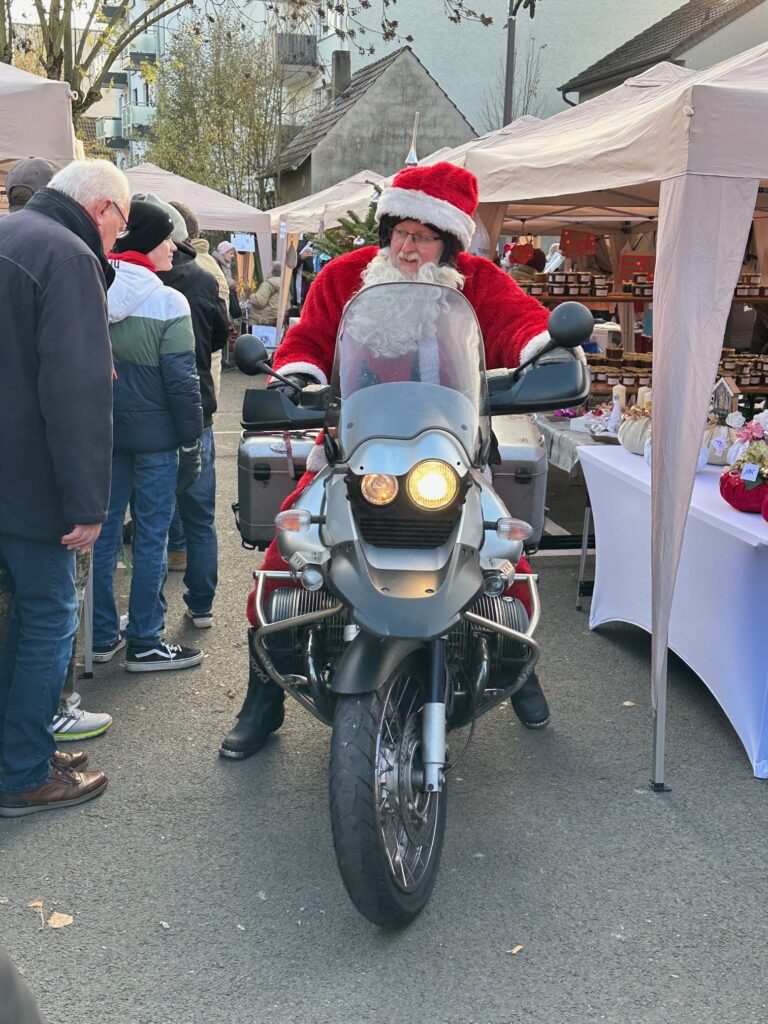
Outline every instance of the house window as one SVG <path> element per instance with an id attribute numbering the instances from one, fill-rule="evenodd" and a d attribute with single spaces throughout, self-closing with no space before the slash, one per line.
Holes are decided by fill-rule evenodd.
<path id="1" fill-rule="evenodd" d="M 133 87 L 132 92 L 132 101 L 134 104 L 138 104 L 138 89 Z"/>

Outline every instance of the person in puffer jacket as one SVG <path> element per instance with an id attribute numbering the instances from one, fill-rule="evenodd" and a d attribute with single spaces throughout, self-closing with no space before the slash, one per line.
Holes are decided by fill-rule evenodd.
<path id="1" fill-rule="evenodd" d="M 109 327 L 114 366 L 113 395 L 114 421 L 111 494 L 107 520 L 94 550 L 94 662 L 108 662 L 127 644 L 125 667 L 129 673 L 179 669 L 199 664 L 204 654 L 198 650 L 164 642 L 164 627 L 167 536 L 177 494 L 189 489 L 200 474 L 200 441 L 203 419 L 190 308 L 185 296 L 161 283 L 156 271 L 170 271 L 175 245 L 171 238 L 173 223 L 165 210 L 145 201 L 133 200 L 125 233 L 119 237 L 109 258 L 117 276 L 108 294 Z M 132 497 L 133 523 L 133 563 L 127 632 L 123 635 L 113 593 L 114 575 L 126 509 Z"/>

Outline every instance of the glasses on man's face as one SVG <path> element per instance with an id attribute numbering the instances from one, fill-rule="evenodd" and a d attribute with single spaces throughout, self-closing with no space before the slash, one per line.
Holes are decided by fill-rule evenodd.
<path id="1" fill-rule="evenodd" d="M 121 232 L 121 234 L 128 231 L 128 221 L 122 212 L 119 206 L 115 201 L 111 201 L 112 205 L 117 212 L 124 226 L 124 232 Z"/>
<path id="2" fill-rule="evenodd" d="M 408 237 L 412 238 L 414 244 L 419 248 L 426 247 L 440 240 L 440 236 L 431 235 L 419 232 L 410 232 L 396 226 L 392 232 L 392 237 L 404 245 Z"/>

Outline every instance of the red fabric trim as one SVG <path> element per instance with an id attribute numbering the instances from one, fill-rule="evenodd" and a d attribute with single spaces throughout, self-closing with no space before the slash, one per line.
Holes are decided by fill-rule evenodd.
<path id="1" fill-rule="evenodd" d="M 107 258 L 114 263 L 124 262 L 130 264 L 140 266 L 157 274 L 157 269 L 149 259 L 147 255 L 136 251 L 129 250 L 121 253 L 110 253 Z"/>

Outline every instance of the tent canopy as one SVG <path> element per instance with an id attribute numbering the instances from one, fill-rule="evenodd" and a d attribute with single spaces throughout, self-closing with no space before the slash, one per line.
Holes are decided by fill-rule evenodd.
<path id="1" fill-rule="evenodd" d="M 755 209 L 764 207 L 759 189 L 768 180 L 768 136 L 763 129 L 768 115 L 768 44 L 763 44 L 701 72 L 686 72 L 661 66 L 590 102 L 559 114 L 502 146 L 469 152 L 466 165 L 478 175 L 485 220 L 500 226 L 509 211 L 537 203 L 588 204 L 608 211 L 621 202 L 649 209 L 657 204 L 659 218 L 654 293 L 654 383 L 652 487 L 652 688 L 656 718 L 653 784 L 663 789 L 668 629 L 675 580 L 699 450 L 726 324 Z"/>
<path id="2" fill-rule="evenodd" d="M 685 173 L 758 177 L 768 175 L 768 139 L 760 127 L 768 110 L 768 47 L 764 44 L 699 73 L 663 63 L 599 97 L 549 118 L 503 145 L 469 151 L 465 165 L 479 176 L 482 203 L 519 203 L 557 199 L 568 205 L 588 201 L 595 206 L 658 206 L 659 183 Z"/>
<path id="3" fill-rule="evenodd" d="M 272 233 L 276 233 L 279 229 L 281 217 L 285 217 L 287 233 L 317 233 L 321 230 L 338 226 L 339 217 L 346 215 L 351 208 L 358 216 L 364 217 L 370 203 L 373 192 L 372 185 L 382 183 L 384 179 L 380 174 L 369 170 L 362 170 L 340 182 L 316 193 L 276 208 L 270 211 Z"/>
<path id="4" fill-rule="evenodd" d="M 0 62 L 0 182 L 4 181 L 8 171 L 17 161 L 31 156 L 46 158 L 61 167 L 75 159 L 75 140 L 71 116 L 71 89 L 67 83 L 49 80 Z"/>
<path id="5" fill-rule="evenodd" d="M 152 192 L 167 202 L 173 201 L 182 202 L 189 206 L 197 216 L 202 230 L 228 230 L 234 232 L 270 232 L 270 215 L 217 191 L 165 170 L 152 163 L 144 163 L 125 171 L 130 184 L 131 194 Z"/>

